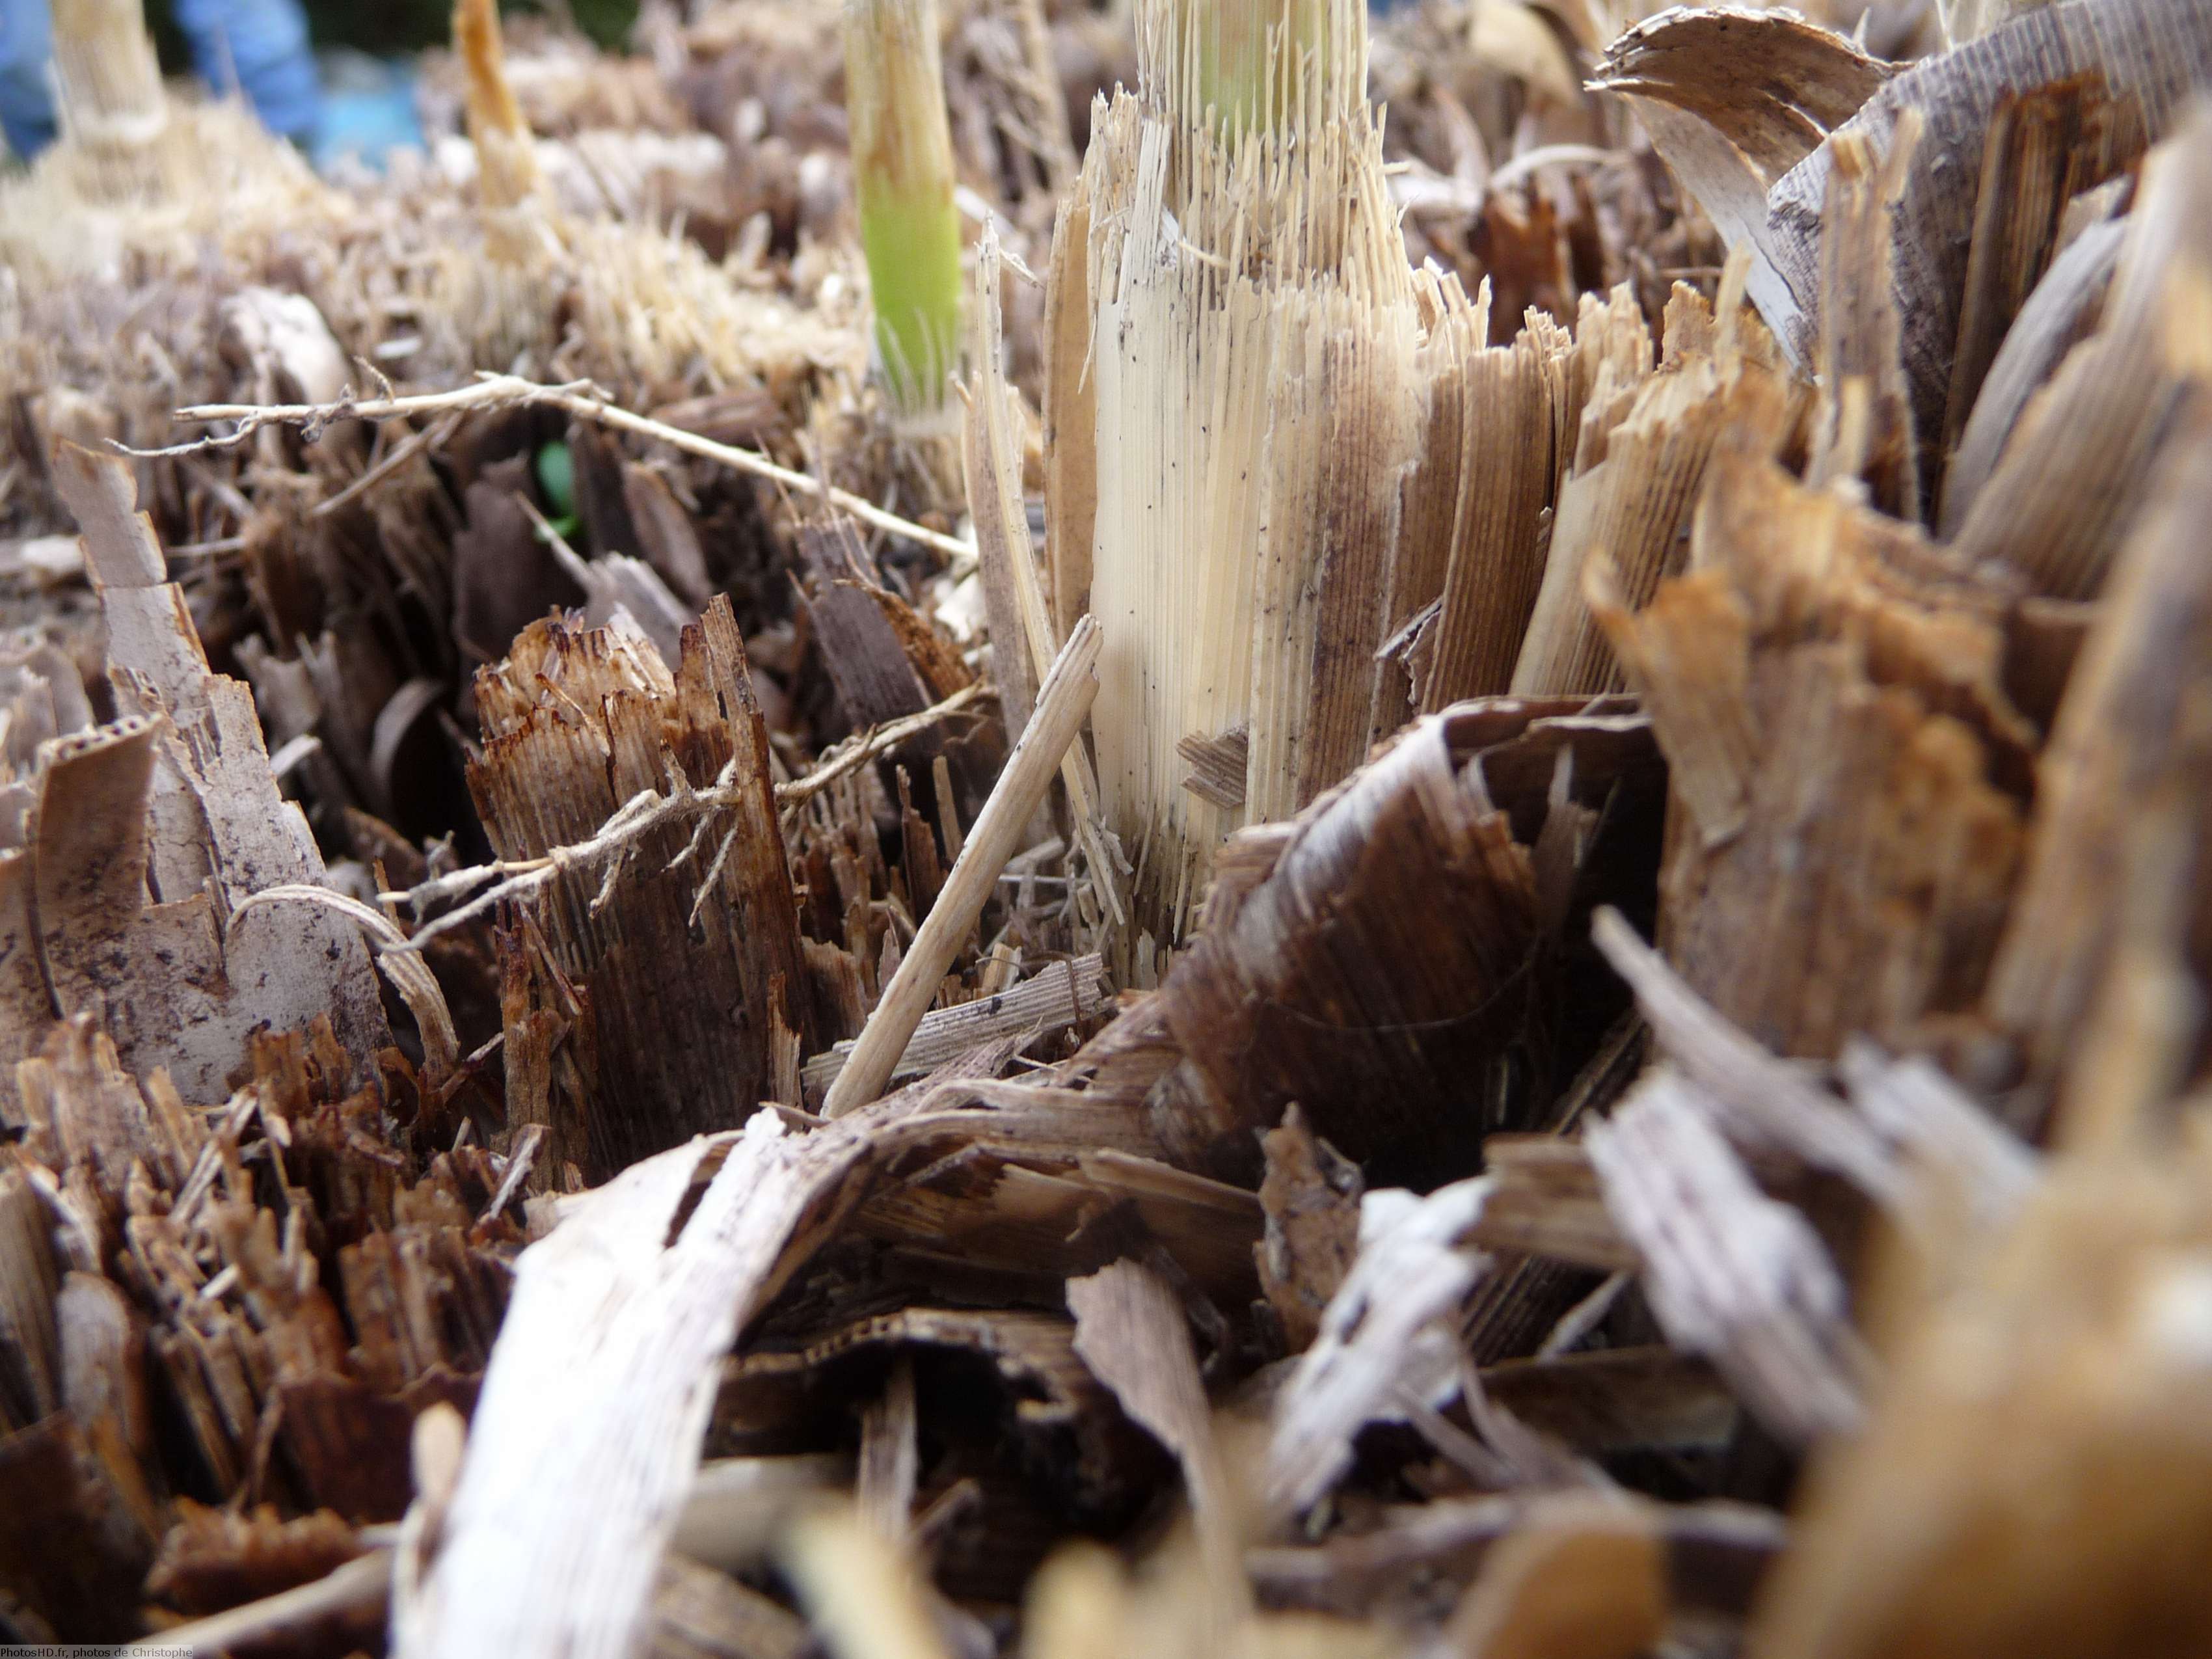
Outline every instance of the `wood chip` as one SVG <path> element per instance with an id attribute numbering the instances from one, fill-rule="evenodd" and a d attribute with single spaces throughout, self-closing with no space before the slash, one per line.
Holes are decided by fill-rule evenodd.
<path id="1" fill-rule="evenodd" d="M 1653 1072 L 1607 1121 L 1590 1126 L 1584 1137 L 1615 1220 L 1639 1252 L 1646 1295 L 1674 1346 L 1708 1357 L 1771 1432 L 1800 1443 L 1853 1430 L 1863 1417 L 1860 1386 L 1847 1334 L 1844 1283 L 1801 1212 L 1763 1195 L 1678 1076 Z"/>

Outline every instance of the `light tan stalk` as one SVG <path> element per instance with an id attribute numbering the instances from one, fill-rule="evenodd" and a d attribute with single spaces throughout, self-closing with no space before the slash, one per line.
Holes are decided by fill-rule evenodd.
<path id="1" fill-rule="evenodd" d="M 82 143 L 136 149 L 158 137 L 167 123 L 167 103 L 140 0 L 53 0 L 52 9 L 54 65 L 59 88 L 60 114 L 67 131 Z"/>
<path id="2" fill-rule="evenodd" d="M 502 40 L 495 0 L 458 0 L 453 20 L 454 46 L 465 65 L 466 126 L 478 155 L 481 201 L 488 211 L 515 208 L 538 193 L 541 184 L 531 131 L 505 73 Z"/>
<path id="3" fill-rule="evenodd" d="M 1079 621 L 1040 690 L 1033 718 L 1011 755 L 934 903 L 825 1097 L 823 1115 L 836 1118 L 878 1098 L 1004 868 L 1060 769 L 1062 757 L 1077 738 L 1097 692 L 1095 666 L 1100 653 L 1100 629 L 1088 617 Z"/>
<path id="4" fill-rule="evenodd" d="M 1052 457 L 1053 483 L 1070 496 L 1051 508 L 1056 611 L 1096 611 L 1109 635 L 1095 723 L 1103 809 L 1137 866 L 1137 928 L 1165 945 L 1188 928 L 1216 842 L 1240 823 L 1288 815 L 1358 762 L 1370 737 L 1381 636 L 1398 548 L 1401 486 L 1418 452 L 1423 414 L 1419 311 L 1382 173 L 1379 125 L 1364 97 L 1365 11 L 1357 0 L 1144 0 L 1139 9 L 1139 87 L 1099 110 L 1076 199 L 1064 211 L 1054 256 L 1048 437 L 1085 450 Z M 1184 787 L 1195 753 L 1204 795 Z M 1087 352 L 1074 309 L 1087 312 Z"/>

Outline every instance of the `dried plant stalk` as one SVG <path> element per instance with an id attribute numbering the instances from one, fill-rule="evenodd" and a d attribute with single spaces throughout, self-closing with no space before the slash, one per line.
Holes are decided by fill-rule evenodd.
<path id="1" fill-rule="evenodd" d="M 995 230 L 987 225 L 976 249 L 974 374 L 963 434 L 963 461 L 994 644 L 994 669 L 1009 738 L 1018 739 L 1026 726 L 1036 688 L 1048 673 L 1062 642 L 1085 615 L 1080 611 L 1057 626 L 1030 547 L 1027 514 L 1021 497 L 1020 429 L 1024 422 L 1020 396 L 1006 380 L 1001 361 L 1001 318 L 998 297 L 1001 258 Z M 1097 808 L 1098 789 L 1088 750 L 1079 742 L 1069 744 L 1060 764 L 1067 805 L 1089 867 L 1089 882 L 1076 896 L 1093 919 L 1119 925 L 1127 921 L 1116 887 L 1123 868 L 1103 836 Z M 1075 592 L 1087 593 L 1087 580 Z"/>
<path id="2" fill-rule="evenodd" d="M 1671 961 L 1721 1012 L 1784 1054 L 1826 1057 L 1856 1032 L 1902 1046 L 1929 1022 L 1972 1006 L 1996 948 L 2022 843 L 2020 777 L 2033 737 L 1997 679 L 2005 645 L 1986 595 L 1942 574 L 1917 531 L 1829 490 L 1808 489 L 1766 460 L 1731 450 L 1717 456 L 1693 525 L 1688 574 L 1662 583 L 1650 603 L 1632 613 L 1609 563 L 1594 563 L 1587 593 L 1668 756 L 1676 813 L 1662 878 L 1661 934 Z M 1787 957 L 1752 946 L 1780 927 L 1800 944 Z"/>
<path id="3" fill-rule="evenodd" d="M 993 648 L 993 676 L 999 684 L 1007 737 L 1018 740 L 1032 709 L 1044 665 L 1034 659 L 1057 647 L 1049 617 L 1043 614 L 1023 492 L 1022 452 L 1025 418 L 1018 394 L 1006 382 L 1001 366 L 1000 260 L 995 232 L 988 226 L 977 249 L 973 375 L 966 391 L 961 447 L 963 470 Z M 1034 595 L 1038 602 L 1034 617 L 1024 603 Z"/>
<path id="4" fill-rule="evenodd" d="M 562 870 L 529 906 L 501 959 L 513 984 L 507 1005 L 510 1123 L 549 1122 L 554 1155 L 600 1180 L 690 1134 L 736 1126 L 768 1092 L 773 1030 L 811 1031 L 796 916 L 773 799 L 767 738 L 740 638 L 727 603 L 718 599 L 684 634 L 683 656 L 672 674 L 642 634 L 622 623 L 577 633 L 541 621 L 520 635 L 508 658 L 480 672 L 474 688 L 483 729 L 483 757 L 470 766 L 469 783 L 492 845 L 510 863 L 549 856 L 555 846 L 590 837 L 641 793 L 667 799 L 708 778 L 735 787 L 726 817 L 712 821 L 714 835 L 732 837 L 732 853 L 697 870 L 676 862 L 693 840 L 693 827 L 664 818 L 632 843 L 637 866 Z M 611 1102 L 551 1102 L 520 1060 L 541 1011 L 565 1007 L 571 987 L 580 992 L 592 1019 L 594 1062 Z"/>
<path id="5" fill-rule="evenodd" d="M 137 147 L 158 136 L 167 123 L 167 107 L 154 48 L 137 0 L 53 0 L 52 15 L 54 65 L 60 94 L 60 111 L 71 135 L 82 143 Z"/>
<path id="6" fill-rule="evenodd" d="M 1138 865 L 1138 925 L 1163 941 L 1185 931 L 1215 842 L 1239 821 L 1287 815 L 1351 769 L 1368 743 L 1379 643 L 1401 521 L 1400 488 L 1420 439 L 1419 316 L 1382 173 L 1379 126 L 1364 98 L 1364 9 L 1341 0 L 1261 0 L 1216 7 L 1151 0 L 1139 9 L 1139 87 L 1096 113 L 1092 149 L 1054 252 L 1054 299 L 1088 299 L 1088 359 L 1055 328 L 1048 417 L 1060 442 L 1091 441 L 1089 456 L 1055 458 L 1055 477 L 1095 483 L 1087 602 L 1108 629 L 1095 725 L 1103 810 Z M 1242 808 L 1185 790 L 1184 740 L 1233 744 L 1241 728 L 1249 742 Z M 1066 588 L 1087 562 L 1057 539 L 1053 554 L 1061 613 L 1085 602 Z M 1054 526 L 1079 535 L 1080 511 Z"/>
<path id="7" fill-rule="evenodd" d="M 1918 519 L 1920 490 L 1910 397 L 1899 355 L 1902 323 L 1891 277 L 1892 223 L 1923 124 L 1918 110 L 1907 109 L 1899 119 L 1887 157 L 1878 157 L 1863 134 L 1843 132 L 1832 142 L 1834 163 L 1824 209 L 1822 302 L 1818 349 L 1820 397 L 1807 475 L 1808 482 L 1823 485 L 1845 477 L 1863 477 L 1876 504 L 1903 519 Z"/>
<path id="8" fill-rule="evenodd" d="M 925 417 L 942 410 L 958 343 L 960 238 L 951 143 L 945 103 L 935 7 L 930 0 L 848 0 L 844 29 L 848 112 L 861 240 L 869 270 L 877 350 L 893 404 L 903 415 Z"/>
<path id="9" fill-rule="evenodd" d="M 1427 556 L 1403 565 L 1390 623 L 1394 634 L 1431 601 L 1437 605 L 1433 647 L 1417 698 L 1425 712 L 1437 712 L 1459 699 L 1505 691 L 1543 578 L 1546 541 L 1542 517 L 1551 498 L 1562 361 L 1573 348 L 1565 331 L 1538 313 L 1509 346 L 1488 347 L 1491 304 L 1486 287 L 1471 304 L 1455 281 L 1436 281 L 1424 275 L 1437 312 L 1424 349 L 1431 376 L 1428 434 L 1419 469 L 1406 489 L 1407 537 L 1411 548 Z M 1377 705 L 1376 736 L 1395 723 L 1393 707 Z"/>
<path id="10" fill-rule="evenodd" d="M 512 209 L 538 194 L 541 183 L 529 128 L 505 73 L 501 27 L 495 0 L 458 0 L 453 20 L 453 40 L 466 70 L 465 91 L 467 130 L 479 157 L 481 198 L 486 210 Z"/>
<path id="11" fill-rule="evenodd" d="M 2063 1103 L 2059 1134 L 2093 1145 L 2131 1122 L 2130 1098 L 2160 1100 L 2196 1081 L 2199 998 L 2181 967 L 2204 911 L 2202 854 L 2205 765 L 2206 641 L 2212 635 L 2212 590 L 2203 555 L 2212 408 L 2202 392 L 2185 409 L 2069 684 L 2049 744 L 2039 759 L 2035 827 L 2027 865 L 1989 975 L 1984 1006 L 1993 1023 L 2019 1044 L 2033 1106 Z M 2176 1033 L 2160 1032 L 2143 1004 L 2172 1007 Z M 2140 1013 L 2127 1019 L 2131 980 Z M 2147 1072 L 2155 1081 L 2130 1088 Z"/>

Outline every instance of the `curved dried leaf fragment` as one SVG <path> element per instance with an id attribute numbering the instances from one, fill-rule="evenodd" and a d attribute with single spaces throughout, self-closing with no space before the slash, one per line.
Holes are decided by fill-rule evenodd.
<path id="1" fill-rule="evenodd" d="M 42 758 L 31 875 L 44 975 L 58 1014 L 103 1006 L 126 1066 L 141 1073 L 165 1066 L 190 1099 L 222 1100 L 255 1025 L 293 1031 L 325 1015 L 356 1064 L 364 1068 L 390 1036 L 365 949 L 349 925 L 322 915 L 286 922 L 243 908 L 252 894 L 283 883 L 319 884 L 325 867 L 302 814 L 277 793 L 250 691 L 242 683 L 210 672 L 180 589 L 171 582 L 149 520 L 136 510 L 136 480 L 124 461 L 64 445 L 53 459 L 54 480 L 84 529 L 87 561 L 107 622 L 109 670 L 122 718 L 107 726 L 55 742 Z"/>
<path id="2" fill-rule="evenodd" d="M 1249 1169 L 1256 1132 L 1274 1127 L 1293 1100 L 1334 1147 L 1362 1163 L 1385 1153 L 1406 1169 L 1439 1169 L 1469 1155 L 1509 1102 L 1499 1082 L 1509 1050 L 1537 1062 L 1527 1091 L 1542 1103 L 1567 1079 L 1548 1074 L 1560 1058 L 1530 1024 L 1558 927 L 1595 842 L 1595 808 L 1618 788 L 1613 810 L 1630 816 L 1656 784 L 1640 721 L 1612 702 L 1499 699 L 1466 703 L 1416 723 L 1382 755 L 1289 825 L 1250 832 L 1230 843 L 1200 934 L 1157 997 L 1185 1060 L 1150 1097 L 1155 1126 L 1171 1157 L 1198 1168 Z"/>
<path id="3" fill-rule="evenodd" d="M 1771 188 L 1863 105 L 1895 70 L 1868 55 L 1847 37 L 1790 12 L 1725 6 L 1671 8 L 1633 26 L 1612 43 L 1589 81 L 1591 88 L 1627 95 L 1656 148 L 1732 246 L 1757 240 Z"/>
<path id="4" fill-rule="evenodd" d="M 1632 26 L 1608 46 L 1588 85 L 1665 106 L 1698 120 L 1771 186 L 1855 113 L 1895 71 L 1894 67 L 1869 56 L 1850 38 L 1791 11 L 1719 5 L 1669 8 Z M 1674 163 L 1663 142 L 1661 154 Z"/>
<path id="5" fill-rule="evenodd" d="M 1885 155 L 1908 107 L 1920 112 L 1926 131 L 1898 210 L 1893 240 L 1905 363 L 1920 436 L 1926 442 L 1941 432 L 1967 281 L 1986 143 L 1993 124 L 2022 91 L 2084 76 L 2101 80 L 2108 113 L 2082 132 L 2071 176 L 2084 188 L 2118 172 L 2177 125 L 2192 94 L 2212 82 L 2212 19 L 2197 0 L 2071 0 L 2026 13 L 1969 45 L 1924 61 L 1882 85 L 1841 131 L 1861 134 Z M 1774 184 L 1757 241 L 1764 262 L 1754 270 L 1749 291 L 1795 360 L 1809 362 L 1816 349 L 1820 302 L 1822 207 L 1836 164 L 1832 137 Z"/>

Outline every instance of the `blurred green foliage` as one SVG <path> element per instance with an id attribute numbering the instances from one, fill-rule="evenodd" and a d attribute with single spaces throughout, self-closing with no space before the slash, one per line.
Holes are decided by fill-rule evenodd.
<path id="1" fill-rule="evenodd" d="M 384 56 L 446 44 L 450 30 L 452 0 L 303 0 L 316 46 L 346 46 Z M 568 14 L 582 30 L 605 46 L 622 46 L 637 14 L 636 0 L 503 0 L 503 12 Z M 165 68 L 180 72 L 189 63 L 183 42 L 170 17 L 168 0 L 149 0 L 148 11 Z"/>

